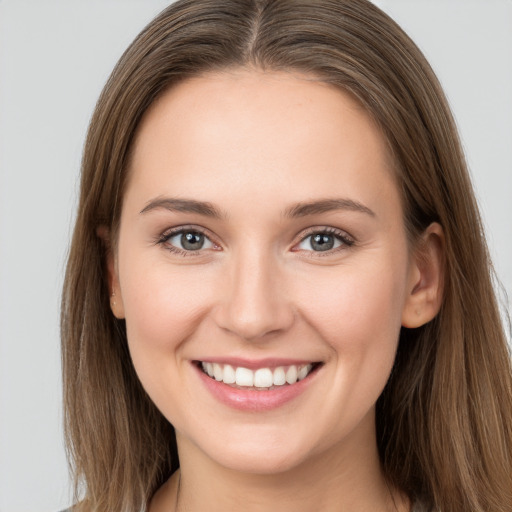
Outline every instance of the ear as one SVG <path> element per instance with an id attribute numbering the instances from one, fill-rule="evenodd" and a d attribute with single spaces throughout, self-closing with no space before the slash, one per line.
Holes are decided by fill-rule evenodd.
<path id="1" fill-rule="evenodd" d="M 409 275 L 408 292 L 402 314 L 402 326 L 410 328 L 416 328 L 425 324 L 434 318 L 440 310 L 443 298 L 445 243 L 443 229 L 438 223 L 431 223 L 420 238 L 412 255 L 411 267 Z"/>
<path id="2" fill-rule="evenodd" d="M 104 254 L 106 259 L 105 262 L 107 272 L 108 286 L 110 297 L 110 305 L 112 312 L 117 319 L 122 319 L 125 317 L 124 312 L 124 307 L 119 282 L 117 267 L 117 261 L 112 247 L 109 229 L 106 226 L 102 225 L 96 229 L 96 233 L 102 242 L 105 250 Z"/>

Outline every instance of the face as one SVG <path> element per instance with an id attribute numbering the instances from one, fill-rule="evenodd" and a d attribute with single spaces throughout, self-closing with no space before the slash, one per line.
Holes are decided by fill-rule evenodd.
<path id="1" fill-rule="evenodd" d="M 306 76 L 240 70 L 197 77 L 168 90 L 147 112 L 137 134 L 121 218 L 117 252 L 111 264 L 112 285 L 117 297 L 114 314 L 126 320 L 129 348 L 137 374 L 151 399 L 176 429 L 179 442 L 188 443 L 210 460 L 234 470 L 266 473 L 287 470 L 326 453 L 349 453 L 355 446 L 374 443 L 374 407 L 391 371 L 405 308 L 417 278 L 416 266 L 412 264 L 404 229 L 400 199 L 383 137 L 363 109 L 345 93 Z"/>

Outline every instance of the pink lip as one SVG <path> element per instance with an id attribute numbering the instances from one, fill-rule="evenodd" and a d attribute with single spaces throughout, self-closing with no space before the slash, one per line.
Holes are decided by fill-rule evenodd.
<path id="1" fill-rule="evenodd" d="M 230 407 L 244 411 L 250 411 L 255 412 L 271 410 L 280 407 L 301 395 L 309 386 L 313 381 L 319 371 L 314 371 L 304 379 L 292 385 L 285 385 L 268 390 L 246 390 L 235 388 L 214 379 L 205 374 L 197 365 L 193 363 L 194 368 L 202 382 L 213 396 L 222 403 Z M 282 361 L 276 366 L 284 366 L 298 363 L 283 363 Z M 257 366 L 252 366 L 257 368 L 262 367 L 259 361 Z M 243 364 L 235 364 L 235 366 L 242 366 L 249 368 Z M 224 364 L 232 364 L 223 359 Z M 210 358 L 208 362 L 214 362 Z"/>

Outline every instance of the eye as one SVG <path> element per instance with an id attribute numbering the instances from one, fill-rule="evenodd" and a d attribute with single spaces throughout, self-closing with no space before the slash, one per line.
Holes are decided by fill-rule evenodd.
<path id="1" fill-rule="evenodd" d="M 207 249 L 214 249 L 216 246 L 205 234 L 198 230 L 186 228 L 180 228 L 182 229 L 172 231 L 163 235 L 158 242 L 165 245 L 170 250 L 174 252 L 185 253 L 195 252 Z"/>
<path id="2" fill-rule="evenodd" d="M 312 232 L 303 238 L 297 246 L 298 250 L 317 252 L 324 252 L 336 250 L 345 246 L 348 247 L 352 246 L 354 242 L 346 233 L 331 228 Z"/>

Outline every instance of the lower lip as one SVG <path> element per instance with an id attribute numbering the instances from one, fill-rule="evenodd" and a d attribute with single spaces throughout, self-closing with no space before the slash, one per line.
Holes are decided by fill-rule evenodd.
<path id="1" fill-rule="evenodd" d="M 306 390 L 313 380 L 318 372 L 318 370 L 314 370 L 305 378 L 292 385 L 285 385 L 268 390 L 257 390 L 251 389 L 245 390 L 232 387 L 222 382 L 216 380 L 208 376 L 194 364 L 194 366 L 201 380 L 207 388 L 214 396 L 218 400 L 224 404 L 236 409 L 255 412 L 271 410 L 280 407 L 296 398 Z"/>

